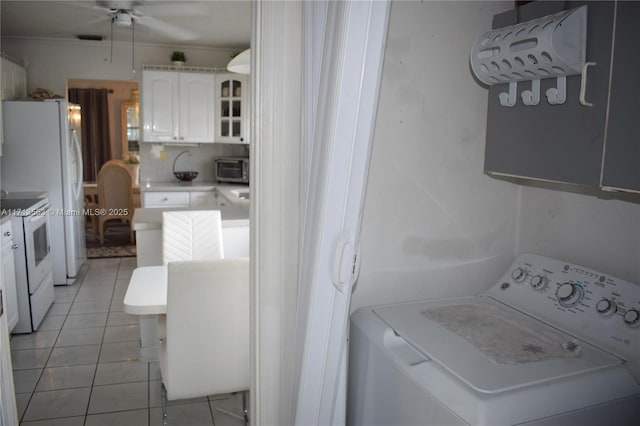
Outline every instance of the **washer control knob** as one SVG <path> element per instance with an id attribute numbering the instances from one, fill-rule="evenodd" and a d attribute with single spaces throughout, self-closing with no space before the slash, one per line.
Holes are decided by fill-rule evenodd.
<path id="1" fill-rule="evenodd" d="M 571 307 L 577 305 L 583 296 L 583 292 L 582 287 L 576 284 L 568 282 L 565 282 L 558 287 L 555 294 L 560 305 L 566 307 Z"/>
<path id="2" fill-rule="evenodd" d="M 544 290 L 547 286 L 549 282 L 547 277 L 542 275 L 536 275 L 531 278 L 530 283 L 531 287 L 535 289 L 540 291 Z"/>
<path id="3" fill-rule="evenodd" d="M 511 276 L 515 282 L 519 283 L 523 282 L 526 278 L 528 274 L 526 270 L 522 268 L 518 267 L 518 268 L 514 269 L 511 275 Z"/>
<path id="4" fill-rule="evenodd" d="M 602 298 L 601 300 L 597 302 L 596 306 L 596 311 L 600 314 L 604 316 L 608 316 L 615 313 L 617 310 L 617 306 L 616 302 L 610 299 L 606 298 Z"/>
<path id="5" fill-rule="evenodd" d="M 640 325 L 640 313 L 638 310 L 634 309 L 628 309 L 624 315 L 623 319 L 626 324 L 632 327 L 636 327 Z"/>

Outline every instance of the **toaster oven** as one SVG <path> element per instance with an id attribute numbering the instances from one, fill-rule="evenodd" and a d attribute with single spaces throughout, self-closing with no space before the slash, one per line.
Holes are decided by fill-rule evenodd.
<path id="1" fill-rule="evenodd" d="M 224 158 L 219 158 L 215 160 L 215 177 L 218 182 L 245 183 L 249 184 L 249 158 L 241 157 L 226 157 Z"/>

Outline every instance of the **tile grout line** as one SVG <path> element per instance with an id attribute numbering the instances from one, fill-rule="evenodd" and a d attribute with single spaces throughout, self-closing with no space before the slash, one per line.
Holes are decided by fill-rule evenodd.
<path id="1" fill-rule="evenodd" d="M 84 279 L 90 267 L 89 265 L 85 271 L 81 278 L 81 280 L 78 285 L 78 289 L 75 293 L 71 302 L 69 309 L 65 315 L 65 318 L 60 328 L 51 348 L 48 356 L 43 366 L 37 381 L 32 392 L 27 402 L 23 413 L 19 420 L 19 425 L 23 422 L 26 414 L 33 398 L 35 394 L 49 362 L 61 333 L 70 313 L 71 308 L 84 281 Z M 51 306 L 45 315 L 46 316 L 50 312 Z M 67 285 L 66 288 L 70 288 Z M 55 304 L 55 298 L 54 301 Z"/>
<path id="2" fill-rule="evenodd" d="M 103 329 L 102 338 L 100 343 L 100 347 L 98 351 L 98 357 L 96 361 L 96 366 L 89 393 L 89 397 L 88 399 L 84 417 L 83 425 L 86 425 L 88 414 L 89 416 L 89 409 L 94 388 L 98 368 L 100 361 L 106 330 L 110 315 L 111 311 L 111 307 L 115 291 L 115 285 L 117 281 L 117 276 L 121 262 L 119 259 L 118 266 L 114 279 L 112 292 L 108 310 L 107 315 Z"/>

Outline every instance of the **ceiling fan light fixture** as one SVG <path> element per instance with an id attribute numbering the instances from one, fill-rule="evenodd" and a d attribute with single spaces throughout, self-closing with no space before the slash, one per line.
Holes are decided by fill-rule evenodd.
<path id="1" fill-rule="evenodd" d="M 119 12 L 114 15 L 113 20 L 114 24 L 120 27 L 131 27 L 133 21 L 132 17 L 129 13 L 123 12 Z"/>

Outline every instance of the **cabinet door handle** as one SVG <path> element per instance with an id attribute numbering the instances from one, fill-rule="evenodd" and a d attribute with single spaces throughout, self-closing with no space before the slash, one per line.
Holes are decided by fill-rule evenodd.
<path id="1" fill-rule="evenodd" d="M 587 70 L 589 66 L 595 66 L 597 62 L 587 62 L 582 66 L 580 93 L 579 97 L 579 101 L 582 106 L 589 107 L 593 107 L 593 103 L 587 101 L 586 98 L 587 74 Z"/>
<path id="2" fill-rule="evenodd" d="M 11 232 L 9 231 L 5 231 L 4 235 L 7 237 L 11 237 Z"/>

